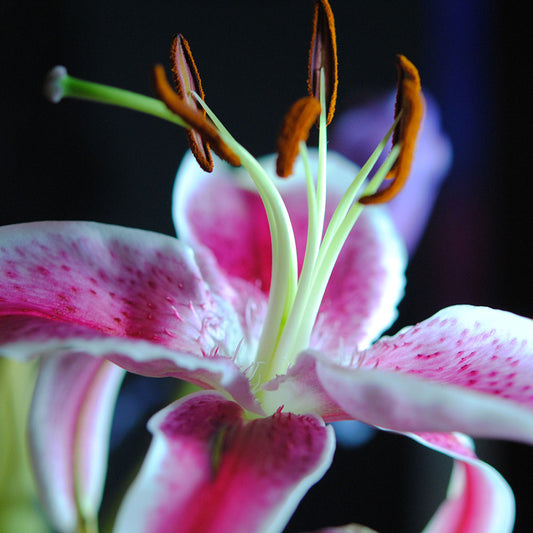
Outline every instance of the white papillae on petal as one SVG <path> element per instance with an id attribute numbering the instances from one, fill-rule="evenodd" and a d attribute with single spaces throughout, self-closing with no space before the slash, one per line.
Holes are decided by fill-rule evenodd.
<path id="1" fill-rule="evenodd" d="M 446 498 L 426 528 L 423 533 L 512 533 L 515 515 L 515 501 L 511 488 L 496 470 L 476 457 L 472 440 L 464 435 L 458 434 L 429 434 L 408 435 L 418 442 L 454 458 L 454 466 Z"/>
<path id="2" fill-rule="evenodd" d="M 334 269 L 323 300 L 310 345 L 336 356 L 340 353 L 344 356 L 344 347 L 363 349 L 391 325 L 397 315 L 396 307 L 403 294 L 405 280 L 406 252 L 386 210 L 380 207 L 371 207 L 364 211 L 347 240 Z M 202 244 L 213 252 L 221 269 L 232 279 L 244 280 L 268 294 L 270 286 L 271 266 L 271 238 L 264 206 L 250 178 L 243 168 L 236 169 L 215 158 L 215 171 L 209 174 L 202 172 L 189 153 L 182 162 L 176 180 L 173 199 L 173 215 L 178 236 L 194 245 Z M 304 168 L 300 158 L 296 162 L 294 174 L 288 179 L 277 178 L 275 174 L 275 156 L 270 155 L 259 160 L 280 192 L 287 208 L 295 235 L 299 266 L 302 266 L 307 238 L 308 214 Z M 329 220 L 341 197 L 357 174 L 358 168 L 337 154 L 329 152 L 327 162 L 327 193 L 326 220 Z M 317 169 L 318 157 L 316 150 L 309 150 L 311 167 Z"/>
<path id="3" fill-rule="evenodd" d="M 149 427 L 154 436 L 150 449 L 138 477 L 130 489 L 119 512 L 114 533 L 164 533 L 178 530 L 182 533 L 224 533 L 230 530 L 234 533 L 275 532 L 281 531 L 304 494 L 324 473 L 331 463 L 334 446 L 334 433 L 318 418 L 311 415 L 301 416 L 279 412 L 270 417 L 245 421 L 241 407 L 215 392 L 202 392 L 188 396 L 164 409 L 150 420 Z"/>
<path id="4" fill-rule="evenodd" d="M 226 284 L 205 250 L 194 251 L 174 238 L 148 232 L 92 223 L 46 222 L 0 227 L 0 354 L 21 360 L 66 351 L 108 357 L 127 370 L 147 376 L 173 376 L 186 379 L 210 388 L 225 388 L 245 405 L 253 408 L 254 402 L 246 379 L 237 363 L 241 353 L 246 356 L 247 333 L 242 326 L 245 321 L 230 304 L 232 288 Z"/>
<path id="5" fill-rule="evenodd" d="M 262 386 L 262 405 L 266 412 L 273 413 L 280 405 L 284 405 L 287 411 L 299 414 L 311 412 L 320 415 L 327 423 L 351 418 L 328 393 L 322 384 L 317 374 L 317 361 L 323 359 L 328 360 L 323 354 L 312 352 L 305 352 L 299 355 L 294 365 L 288 369 L 287 373 L 271 380 Z"/>
<path id="6" fill-rule="evenodd" d="M 115 400 L 124 374 L 123 370 L 107 361 L 77 354 L 66 354 L 43 359 L 35 389 L 29 424 L 30 447 L 37 484 L 52 523 L 58 531 L 68 533 L 77 530 L 79 513 L 87 521 L 95 520 L 100 505 L 107 466 L 108 443 Z"/>
<path id="7" fill-rule="evenodd" d="M 404 329 L 395 336 L 382 338 L 370 348 L 362 353 L 352 369 L 321 361 L 317 364 L 317 374 L 323 387 L 348 415 L 366 423 L 398 431 L 423 432 L 440 432 L 459 431 L 473 436 L 514 440 L 533 443 L 533 325 L 530 320 L 503 311 L 469 306 L 457 306 L 443 310 L 424 322 Z"/>

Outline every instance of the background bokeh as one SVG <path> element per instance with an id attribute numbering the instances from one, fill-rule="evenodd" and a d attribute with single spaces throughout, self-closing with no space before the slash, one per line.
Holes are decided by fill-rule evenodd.
<path id="1" fill-rule="evenodd" d="M 150 94 L 149 71 L 154 62 L 166 63 L 172 35 L 180 31 L 189 40 L 201 73 L 208 102 L 236 137 L 257 155 L 272 151 L 281 118 L 291 103 L 304 94 L 312 1 L 308 0 L 274 0 L 270 2 L 243 0 L 151 0 L 20 2 L 5 0 L 0 4 L 0 49 L 2 70 L 0 136 L 0 224 L 47 219 L 87 219 L 173 234 L 169 202 L 176 168 L 187 147 L 183 132 L 169 124 L 124 110 L 70 100 L 54 106 L 42 98 L 41 85 L 48 68 L 63 63 L 73 75 Z M 337 23 L 340 79 L 338 113 L 362 97 L 390 90 L 395 82 L 394 55 L 403 52 L 419 66 L 424 84 L 440 102 L 444 128 L 454 144 L 454 165 L 440 194 L 426 232 L 409 266 L 407 292 L 395 329 L 429 316 L 443 306 L 459 303 L 483 304 L 533 317 L 531 271 L 531 210 L 529 108 L 532 87 L 525 82 L 531 60 L 527 56 L 525 23 L 520 13 L 497 1 L 373 0 L 331 0 Z M 444 494 L 451 462 L 405 438 L 379 433 L 367 444 L 355 449 L 338 448 L 333 468 L 307 496 L 288 527 L 289 532 L 357 521 L 383 532 L 410 532 L 420 530 Z M 144 427 L 147 417 L 175 391 L 166 380 L 156 387 L 134 379 L 127 381 L 119 407 L 125 421 L 131 412 L 133 424 L 116 428 L 105 511 L 115 504 L 110 495 L 128 479 L 126 467 L 150 440 Z M 479 454 L 500 470 L 515 490 L 518 508 L 516 532 L 530 531 L 533 526 L 532 489 L 533 449 L 520 444 L 481 442 L 477 445 Z"/>

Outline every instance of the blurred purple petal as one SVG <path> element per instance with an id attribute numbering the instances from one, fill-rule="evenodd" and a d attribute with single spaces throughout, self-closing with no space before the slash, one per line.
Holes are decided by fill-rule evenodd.
<path id="1" fill-rule="evenodd" d="M 404 189 L 389 205 L 392 216 L 400 232 L 404 238 L 410 253 L 414 252 L 428 219 L 441 184 L 450 169 L 452 158 L 452 147 L 449 139 L 440 129 L 440 112 L 436 101 L 429 95 L 425 94 L 426 102 L 426 112 L 419 138 L 410 178 Z M 336 119 L 330 134 L 330 148 L 342 154 L 360 166 L 364 163 L 392 124 L 394 113 L 395 96 L 392 92 L 386 97 L 374 100 L 364 106 L 353 108 L 343 113 Z"/>

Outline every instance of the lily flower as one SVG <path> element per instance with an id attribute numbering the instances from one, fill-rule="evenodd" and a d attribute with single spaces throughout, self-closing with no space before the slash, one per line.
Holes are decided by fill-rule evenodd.
<path id="1" fill-rule="evenodd" d="M 172 50 L 175 93 L 159 66 L 153 71 L 158 100 L 72 78 L 62 67 L 53 70 L 47 86 L 51 98 L 76 97 L 125 106 L 170 120 L 187 128 L 191 151 L 179 169 L 174 192 L 173 215 L 179 239 L 143 231 L 87 222 L 43 222 L 0 227 L 0 354 L 19 360 L 42 359 L 30 420 L 30 435 L 34 465 L 46 509 L 57 531 L 95 531 L 104 476 L 110 416 L 124 370 L 146 376 L 182 378 L 206 390 L 182 398 L 153 416 L 148 425 L 154 438 L 140 471 L 120 507 L 115 526 L 116 532 L 280 532 L 303 496 L 330 466 L 335 444 L 330 422 L 355 419 L 388 431 L 400 432 L 456 460 L 448 495 L 425 532 L 511 532 L 515 505 L 510 487 L 497 472 L 476 457 L 469 435 L 533 442 L 532 331 L 530 320 L 503 311 L 461 305 L 444 309 L 431 318 L 374 342 L 392 323 L 404 289 L 405 249 L 382 204 L 399 193 L 408 175 L 424 106 L 417 70 L 403 55 L 398 57 L 399 91 L 394 124 L 361 170 L 327 149 L 326 125 L 333 117 L 337 86 L 335 32 L 332 10 L 326 0 L 316 1 L 309 66 L 309 95 L 291 107 L 281 128 L 278 156 L 257 160 L 235 139 L 207 106 L 190 48 L 182 37 L 176 37 Z M 319 123 L 318 150 L 309 152 L 304 144 L 310 127 Z M 393 149 L 370 180 L 366 179 L 392 134 Z M 362 530 L 353 524 L 344 531 Z"/>

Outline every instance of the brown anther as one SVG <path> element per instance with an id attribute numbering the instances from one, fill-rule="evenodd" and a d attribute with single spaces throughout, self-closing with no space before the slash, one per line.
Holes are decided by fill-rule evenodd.
<path id="1" fill-rule="evenodd" d="M 276 170 L 279 177 L 288 177 L 292 173 L 292 169 L 299 150 L 299 145 L 300 141 L 306 141 L 308 137 L 310 129 L 317 119 L 320 114 L 321 108 L 319 101 L 313 96 L 308 96 L 297 100 L 291 107 L 285 116 L 279 134 L 277 144 L 278 157 L 276 163 Z"/>
<path id="2" fill-rule="evenodd" d="M 313 29 L 309 56 L 308 79 L 308 86 L 309 94 L 320 100 L 320 85 L 321 69 L 324 70 L 325 87 L 326 119 L 328 125 L 331 121 L 334 114 L 337 96 L 338 78 L 338 68 L 336 38 L 335 26 L 333 13 L 329 4 L 328 0 L 315 0 L 313 20 Z"/>
<path id="3" fill-rule="evenodd" d="M 164 69 L 162 65 L 156 65 L 153 69 L 153 79 L 154 89 L 159 98 L 163 101 L 169 110 L 177 115 L 193 130 L 199 134 L 204 144 L 208 144 L 218 156 L 229 163 L 234 166 L 240 166 L 240 160 L 236 154 L 226 145 L 211 122 L 207 120 L 204 112 L 194 107 L 192 107 L 173 90 L 168 81 Z M 193 154 L 202 168 L 207 171 L 211 171 L 213 167 L 212 162 L 209 168 L 208 161 L 204 160 L 202 151 L 198 149 L 198 143 L 190 143 L 191 150 Z"/>
<path id="4" fill-rule="evenodd" d="M 390 186 L 373 194 L 360 198 L 359 202 L 363 204 L 374 204 L 388 202 L 398 194 L 405 184 L 409 174 L 415 150 L 416 142 L 424 111 L 424 103 L 419 74 L 415 66 L 404 55 L 397 55 L 398 77 L 398 86 L 395 113 L 395 118 L 402 113 L 393 135 L 393 145 L 400 144 L 400 152 L 397 159 L 385 179 L 392 179 Z"/>
<path id="5" fill-rule="evenodd" d="M 177 93 L 180 97 L 188 102 L 191 106 L 195 106 L 202 109 L 192 95 L 192 91 L 196 92 L 204 100 L 205 96 L 198 70 L 196 65 L 188 42 L 180 33 L 174 37 L 171 48 L 170 56 L 171 68 Z"/>
<path id="6" fill-rule="evenodd" d="M 205 117 L 206 113 L 194 97 L 193 92 L 197 94 L 203 99 L 205 98 L 198 70 L 195 63 L 188 43 L 183 36 L 180 34 L 175 36 L 171 46 L 170 59 L 175 88 L 180 98 L 193 109 L 197 109 Z M 201 167 L 205 170 L 209 172 L 213 169 L 213 163 L 209 147 L 209 143 L 202 138 L 201 134 L 193 129 L 188 129 L 186 133 L 189 145 L 191 150 Z"/>

